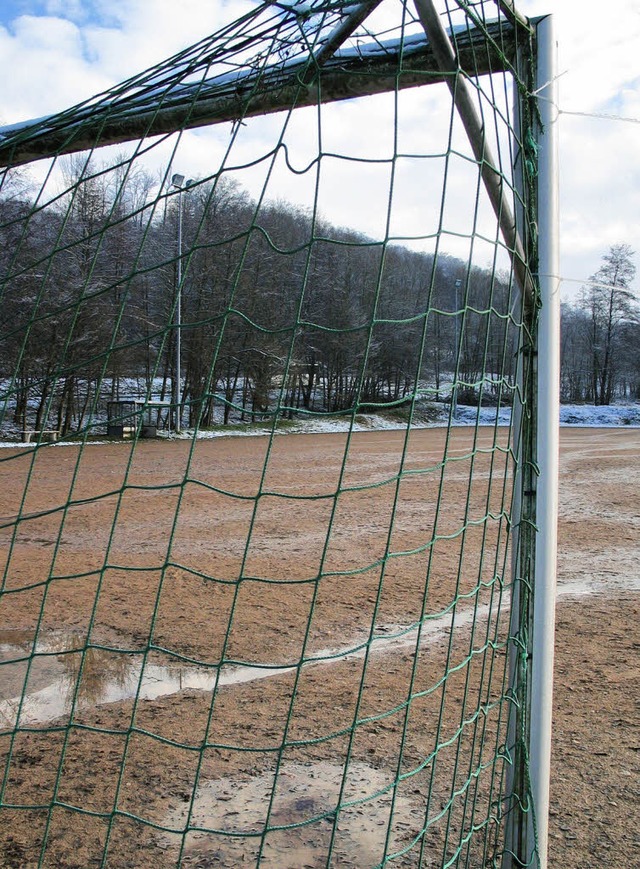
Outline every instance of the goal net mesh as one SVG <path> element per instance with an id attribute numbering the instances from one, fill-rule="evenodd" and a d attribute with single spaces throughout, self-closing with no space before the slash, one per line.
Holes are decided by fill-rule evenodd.
<path id="1" fill-rule="evenodd" d="M 533 524 L 525 509 L 534 444 L 532 349 L 535 345 L 535 151 L 532 134 L 531 36 L 507 3 L 449 1 L 437 10 L 455 64 L 447 66 L 413 4 L 282 1 L 257 5 L 212 36 L 121 85 L 51 117 L 0 129 L 0 487 L 0 866 L 496 866 L 508 863 L 516 844 L 505 830 L 509 814 L 531 812 L 526 755 L 527 639 Z M 471 121 L 459 112 L 464 97 L 473 108 Z"/>

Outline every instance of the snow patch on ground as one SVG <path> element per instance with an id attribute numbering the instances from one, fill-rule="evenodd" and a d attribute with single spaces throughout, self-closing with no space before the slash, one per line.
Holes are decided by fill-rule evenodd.
<path id="1" fill-rule="evenodd" d="M 299 419 L 287 426 L 277 428 L 277 434 L 339 433 L 388 430 L 404 430 L 407 421 L 375 414 L 359 414 L 354 418 L 347 416 L 315 416 Z M 568 427 L 640 427 L 640 403 L 597 407 L 589 405 L 562 405 L 560 409 L 560 425 Z M 450 419 L 449 405 L 432 403 L 429 408 L 429 420 L 420 417 L 412 421 L 412 428 L 444 427 L 450 423 L 454 426 L 509 426 L 511 417 L 511 408 L 475 407 L 459 406 L 454 419 Z M 209 430 L 198 431 L 196 437 L 202 439 L 225 437 L 245 437 L 270 435 L 273 430 L 272 423 L 265 422 L 264 426 L 256 425 L 247 426 L 240 424 Z M 0 448 L 35 448 L 37 444 L 12 441 L 0 441 Z M 193 439 L 194 430 L 185 430 L 179 434 L 161 434 L 158 436 L 172 439 Z M 54 447 L 78 446 L 80 441 L 60 441 L 46 446 Z M 103 445 L 115 441 L 87 441 L 91 445 Z"/>

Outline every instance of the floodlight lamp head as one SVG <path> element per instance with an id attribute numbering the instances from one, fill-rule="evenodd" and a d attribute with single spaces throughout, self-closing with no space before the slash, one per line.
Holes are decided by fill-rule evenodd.
<path id="1" fill-rule="evenodd" d="M 172 186 L 179 188 L 183 185 L 186 176 L 179 174 L 174 174 L 172 177 Z"/>

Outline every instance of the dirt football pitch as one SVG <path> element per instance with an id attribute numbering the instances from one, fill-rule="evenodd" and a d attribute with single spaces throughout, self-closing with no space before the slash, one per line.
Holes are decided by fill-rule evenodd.
<path id="1" fill-rule="evenodd" d="M 493 852 L 491 824 L 479 834 L 480 845 L 463 841 L 464 824 L 488 816 L 500 775 L 490 760 L 500 738 L 504 704 L 494 702 L 504 678 L 505 602 L 495 573 L 508 574 L 505 523 L 506 436 L 483 430 L 475 443 L 473 429 L 433 429 L 414 431 L 405 446 L 403 432 L 363 432 L 353 436 L 344 465 L 346 434 L 218 438 L 191 442 L 163 440 L 86 446 L 61 446 L 0 450 L 0 569 L 12 552 L 0 605 L 0 664 L 0 706 L 0 775 L 5 775 L 0 822 L 0 868 L 89 867 L 253 867 L 260 849 L 263 869 L 321 869 L 331 851 L 332 866 L 368 869 L 386 854 L 400 854 L 389 866 L 438 867 L 445 856 L 460 853 L 459 865 L 480 869 Z M 640 681 L 638 620 L 640 605 L 640 430 L 584 428 L 561 431 L 559 573 L 549 866 L 573 869 L 640 867 Z M 430 815 L 443 817 L 414 848 L 411 843 L 424 822 L 428 793 Z M 445 667 L 448 673 L 446 691 L 416 691 Z M 428 641 L 417 645 L 415 626 L 424 614 L 428 573 Z M 187 820 L 230 835 L 179 834 Z M 334 826 L 331 809 L 340 798 L 354 802 Z M 438 764 L 421 764 L 439 743 Z M 488 656 L 469 653 L 486 637 Z M 453 625 L 448 607 L 453 599 L 461 602 Z M 437 515 L 437 543 L 425 549 Z M 373 624 L 377 646 L 365 653 Z M 405 477 L 396 485 L 403 448 Z M 390 811 L 394 832 L 386 839 Z"/>

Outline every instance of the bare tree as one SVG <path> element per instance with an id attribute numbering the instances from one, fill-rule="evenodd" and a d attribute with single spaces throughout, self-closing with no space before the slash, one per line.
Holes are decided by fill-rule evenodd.
<path id="1" fill-rule="evenodd" d="M 608 252 L 602 257 L 603 263 L 596 273 L 591 276 L 589 284 L 583 288 L 580 299 L 580 306 L 587 315 L 587 330 L 586 339 L 591 365 L 591 377 L 593 400 L 596 405 L 609 405 L 615 393 L 624 328 L 624 324 L 636 320 L 638 313 L 637 303 L 630 287 L 637 271 L 632 259 L 634 252 L 628 244 L 615 244 L 610 247 Z"/>

